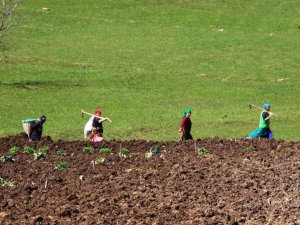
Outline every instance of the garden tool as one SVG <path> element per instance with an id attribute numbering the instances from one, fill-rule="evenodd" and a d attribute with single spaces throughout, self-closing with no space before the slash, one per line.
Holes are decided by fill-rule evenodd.
<path id="1" fill-rule="evenodd" d="M 101 119 L 102 120 L 107 120 L 109 122 L 113 122 L 108 118 L 102 117 L 94 115 L 90 113 L 86 112 L 82 109 L 81 114 L 83 118 L 84 116 L 84 114 L 96 117 Z"/>
<path id="2" fill-rule="evenodd" d="M 251 111 L 252 107 L 258 109 L 262 111 L 263 111 L 265 110 L 261 108 L 252 104 L 249 104 L 249 107 Z M 272 112 L 273 116 L 277 116 L 277 115 L 273 113 Z"/>

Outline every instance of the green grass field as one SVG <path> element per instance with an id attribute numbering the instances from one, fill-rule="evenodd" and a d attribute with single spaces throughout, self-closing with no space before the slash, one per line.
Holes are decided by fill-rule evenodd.
<path id="1" fill-rule="evenodd" d="M 300 80 L 299 76 L 300 48 L 300 7 L 299 0 L 251 0 L 247 1 L 239 0 L 151 0 L 147 1 L 131 0 L 79 0 L 57 1 L 28 0 L 22 1 L 17 9 L 13 25 L 4 35 L 0 53 L 0 97 L 1 103 L 0 124 L 0 136 L 16 134 L 22 132 L 21 119 L 32 119 L 44 114 L 48 117 L 44 127 L 44 135 L 49 135 L 54 139 L 75 140 L 83 138 L 83 127 L 88 118 L 81 119 L 81 108 L 92 113 L 97 108 L 103 109 L 103 115 L 111 118 L 113 122 L 104 124 L 105 137 L 109 140 L 118 139 L 177 140 L 182 111 L 187 107 L 192 108 L 193 138 L 214 137 L 242 137 L 258 127 L 260 110 L 249 110 L 248 103 L 260 106 L 267 101 L 272 105 L 272 110 L 280 116 L 271 120 L 271 127 L 276 139 L 293 140 L 300 140 Z M 42 7 L 49 7 L 50 11 L 46 13 L 42 12 Z"/>

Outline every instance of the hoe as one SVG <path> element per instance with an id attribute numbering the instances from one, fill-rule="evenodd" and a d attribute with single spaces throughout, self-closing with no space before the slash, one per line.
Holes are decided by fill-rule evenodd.
<path id="1" fill-rule="evenodd" d="M 252 107 L 258 109 L 262 111 L 263 111 L 265 110 L 261 108 L 252 104 L 249 104 L 249 107 L 251 111 Z M 277 115 L 273 113 L 274 116 L 278 116 Z"/>
<path id="2" fill-rule="evenodd" d="M 84 117 L 84 114 L 96 117 L 101 119 L 102 120 L 107 120 L 109 122 L 113 122 L 108 118 L 102 117 L 94 115 L 90 113 L 86 112 L 82 109 L 81 112 L 82 117 Z"/>

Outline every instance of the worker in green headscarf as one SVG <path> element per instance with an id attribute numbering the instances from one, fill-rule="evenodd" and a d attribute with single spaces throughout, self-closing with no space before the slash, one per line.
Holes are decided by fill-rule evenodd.
<path id="1" fill-rule="evenodd" d="M 191 114 L 191 110 L 186 108 L 182 116 L 182 119 L 179 130 L 180 138 L 182 140 L 193 140 L 193 138 L 190 132 L 191 132 L 192 123 L 191 122 L 190 118 Z"/>

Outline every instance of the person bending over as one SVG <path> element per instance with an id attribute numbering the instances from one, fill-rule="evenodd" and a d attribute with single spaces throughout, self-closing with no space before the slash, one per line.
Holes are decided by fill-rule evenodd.
<path id="1" fill-rule="evenodd" d="M 44 115 L 42 116 L 36 120 L 36 121 L 33 125 L 31 129 L 29 137 L 29 141 L 40 141 L 42 136 L 43 129 L 43 125 L 46 121 L 46 116 Z"/>

